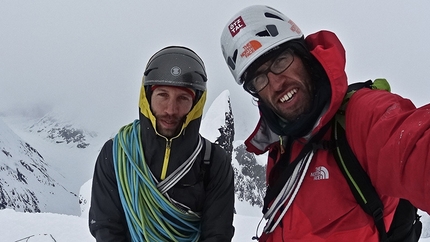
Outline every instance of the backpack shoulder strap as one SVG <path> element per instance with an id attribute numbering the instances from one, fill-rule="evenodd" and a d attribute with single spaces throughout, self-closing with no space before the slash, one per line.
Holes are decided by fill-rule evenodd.
<path id="1" fill-rule="evenodd" d="M 205 165 L 210 164 L 211 153 L 212 147 L 212 143 L 208 140 L 205 138 L 203 138 L 205 142 L 205 150 L 203 162 Z"/>
<path id="2" fill-rule="evenodd" d="M 335 147 L 334 154 L 335 159 L 343 174 L 356 200 L 365 212 L 371 216 L 372 216 L 376 227 L 379 233 L 380 241 L 385 241 L 387 237 L 383 216 L 383 204 L 380 198 L 372 184 L 369 177 L 360 164 L 347 142 L 345 131 L 337 119 L 336 117 L 334 121 L 333 134 Z"/>
<path id="3" fill-rule="evenodd" d="M 355 83 L 348 86 L 348 90 L 341 107 L 335 117 L 333 121 L 332 136 L 334 140 L 334 157 L 344 176 L 356 200 L 365 212 L 371 216 L 379 233 L 380 241 L 386 241 L 387 235 L 383 218 L 383 204 L 378 194 L 372 184 L 368 175 L 361 165 L 347 142 L 345 130 L 345 112 L 347 104 L 352 95 L 358 90 L 363 88 L 380 89 L 384 89 L 373 86 L 375 82 L 369 80 L 364 82 Z M 389 86 L 385 79 L 379 79 L 377 83 L 384 82 Z"/>
<path id="4" fill-rule="evenodd" d="M 211 177 L 207 174 L 205 173 L 209 172 L 210 164 L 211 166 L 212 152 L 212 143 L 208 140 L 206 138 L 202 137 L 202 138 L 205 142 L 205 146 L 203 159 L 202 161 L 200 173 L 203 180 L 205 189 L 207 188 L 210 178 Z"/>

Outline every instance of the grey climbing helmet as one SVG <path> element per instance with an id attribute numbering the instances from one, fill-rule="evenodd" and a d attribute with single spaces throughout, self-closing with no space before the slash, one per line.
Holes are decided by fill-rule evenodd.
<path id="1" fill-rule="evenodd" d="M 204 64 L 201 58 L 193 51 L 187 47 L 179 46 L 170 46 L 162 49 L 153 55 L 148 62 L 144 73 L 143 84 L 146 87 L 154 85 L 162 85 L 186 87 L 199 91 L 204 92 L 206 89 L 207 76 Z"/>

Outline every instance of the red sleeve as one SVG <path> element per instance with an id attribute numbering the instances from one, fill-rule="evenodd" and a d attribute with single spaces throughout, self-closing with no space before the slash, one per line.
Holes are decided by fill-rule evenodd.
<path id="1" fill-rule="evenodd" d="M 362 89 L 352 96 L 346 111 L 346 126 L 347 138 L 354 152 L 364 168 L 368 173 L 377 191 L 382 195 L 407 199 L 417 207 L 425 211 L 430 211 L 430 181 L 428 177 L 430 173 L 430 105 L 418 108 L 409 100 L 388 92 L 378 90 Z"/>

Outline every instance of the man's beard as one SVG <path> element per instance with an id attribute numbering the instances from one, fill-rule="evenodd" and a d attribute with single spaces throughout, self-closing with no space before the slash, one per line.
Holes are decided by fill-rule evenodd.
<path id="1" fill-rule="evenodd" d="M 166 138 L 170 138 L 174 137 L 178 135 L 181 129 L 185 117 L 179 117 L 175 115 L 166 115 L 160 116 L 154 115 L 156 116 L 156 120 L 157 132 L 166 137 Z M 176 127 L 174 128 L 164 128 L 161 122 L 168 122 L 172 123 L 172 122 L 176 123 Z"/>

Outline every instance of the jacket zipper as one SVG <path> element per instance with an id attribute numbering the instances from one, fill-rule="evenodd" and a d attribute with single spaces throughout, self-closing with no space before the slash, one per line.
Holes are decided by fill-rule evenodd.
<path id="1" fill-rule="evenodd" d="M 161 175 L 161 180 L 164 180 L 166 177 L 167 171 L 169 160 L 171 149 L 171 145 L 172 141 L 171 140 L 167 140 L 163 164 Z"/>

